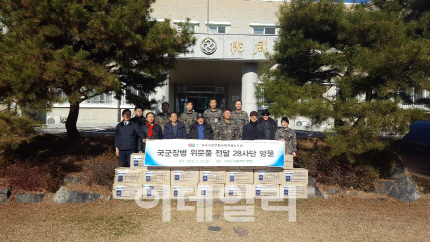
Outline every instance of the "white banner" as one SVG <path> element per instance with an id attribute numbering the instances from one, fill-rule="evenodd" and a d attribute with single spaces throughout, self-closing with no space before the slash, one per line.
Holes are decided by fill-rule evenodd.
<path id="1" fill-rule="evenodd" d="M 146 146 L 145 161 L 145 166 L 171 166 L 175 167 L 186 166 L 261 166 L 284 167 L 284 144 L 282 141 L 268 140 L 259 140 L 251 141 L 233 140 L 229 141 L 225 140 L 199 140 L 177 139 L 170 139 L 166 140 L 147 140 Z"/>

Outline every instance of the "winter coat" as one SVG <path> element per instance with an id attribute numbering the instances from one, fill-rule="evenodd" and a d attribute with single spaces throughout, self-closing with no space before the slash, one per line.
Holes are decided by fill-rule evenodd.
<path id="1" fill-rule="evenodd" d="M 182 122 L 178 121 L 177 124 L 177 130 L 176 137 L 174 137 L 173 126 L 172 122 L 170 122 L 165 125 L 164 132 L 164 139 L 185 139 L 187 138 L 187 134 L 185 125 Z"/>
<path id="2" fill-rule="evenodd" d="M 266 122 L 264 121 L 262 117 L 257 121 L 262 125 L 264 132 L 266 128 L 266 124 L 267 124 L 270 130 L 270 136 L 268 137 L 265 135 L 264 139 L 269 140 L 274 140 L 275 133 L 278 128 L 277 126 L 277 122 L 271 118 L 269 117 L 268 121 Z"/>
<path id="3" fill-rule="evenodd" d="M 138 124 L 138 125 L 142 127 L 144 124 L 145 126 L 146 120 L 145 116 L 141 115 L 143 116 L 137 117 L 139 116 L 136 116 L 132 118 L 131 117 L 131 121 L 137 122 Z"/>
<path id="4" fill-rule="evenodd" d="M 206 122 L 203 123 L 204 127 L 204 132 L 203 130 L 205 140 L 213 140 L 214 138 L 214 134 L 211 125 Z M 188 137 L 190 139 L 198 139 L 198 124 L 196 121 L 195 123 L 191 125 L 190 130 Z"/>
<path id="5" fill-rule="evenodd" d="M 138 139 L 141 140 L 145 138 L 146 137 L 143 133 L 137 122 L 130 121 L 126 126 L 123 121 L 122 121 L 116 126 L 115 139 L 115 147 L 119 149 L 120 150 L 131 150 L 135 151 L 138 147 Z"/>
<path id="6" fill-rule="evenodd" d="M 242 139 L 243 140 L 257 140 L 264 139 L 265 137 L 264 131 L 264 127 L 256 121 L 256 133 L 254 133 L 253 127 L 251 122 L 243 126 Z"/>
<path id="7" fill-rule="evenodd" d="M 156 123 L 152 129 L 153 133 L 154 134 L 150 137 L 148 137 L 149 135 L 149 128 L 146 124 L 143 124 L 141 128 L 142 128 L 143 134 L 146 140 L 147 139 L 163 139 L 163 135 L 161 126 Z M 146 144 L 142 142 L 139 142 L 138 146 L 138 150 L 144 152 L 145 152 L 145 146 Z"/>

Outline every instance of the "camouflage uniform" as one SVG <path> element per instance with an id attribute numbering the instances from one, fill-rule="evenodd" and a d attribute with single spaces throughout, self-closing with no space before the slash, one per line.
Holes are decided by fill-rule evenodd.
<path id="1" fill-rule="evenodd" d="M 217 125 L 216 124 L 222 120 L 223 120 L 223 115 L 221 110 L 217 108 L 216 108 L 214 112 L 210 107 L 209 109 L 205 110 L 203 114 L 204 117 L 206 122 L 210 124 L 212 127 L 215 134 L 217 127 Z"/>
<path id="2" fill-rule="evenodd" d="M 197 112 L 193 111 L 190 114 L 187 110 L 180 115 L 179 120 L 180 121 L 185 125 L 187 133 L 188 135 L 191 125 L 196 122 L 196 118 L 198 114 Z"/>
<path id="3" fill-rule="evenodd" d="M 214 131 L 214 136 L 215 140 L 239 140 L 241 139 L 241 135 L 240 133 L 238 124 L 233 120 L 227 121 L 224 119 L 217 123 L 217 127 L 215 133 Z"/>
<path id="4" fill-rule="evenodd" d="M 169 121 L 170 123 L 170 113 L 169 113 L 166 115 L 163 114 L 165 113 L 160 113 L 156 115 L 155 120 L 156 123 L 161 126 L 163 132 L 164 134 L 164 127 Z"/>
<path id="5" fill-rule="evenodd" d="M 233 112 L 232 110 L 231 119 L 235 121 L 236 121 L 239 126 L 240 132 L 241 135 L 244 128 L 242 127 L 248 123 L 249 123 L 249 117 L 247 113 L 247 112 L 241 110 L 241 111 L 234 110 Z"/>
<path id="6" fill-rule="evenodd" d="M 285 141 L 285 154 L 292 154 L 293 152 L 297 152 L 297 144 L 296 135 L 295 131 L 290 128 L 287 128 L 286 130 L 283 128 L 281 128 L 277 130 L 275 134 L 275 140 L 284 139 Z"/>

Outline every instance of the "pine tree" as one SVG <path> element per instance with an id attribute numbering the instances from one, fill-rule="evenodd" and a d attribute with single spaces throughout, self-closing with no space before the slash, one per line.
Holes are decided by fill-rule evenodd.
<path id="1" fill-rule="evenodd" d="M 123 0 L 119 1 L 97 0 L 82 1 L 74 0 L 4 0 L 0 6 L 0 24 L 7 28 L 6 33 L 0 35 L 0 47 L 2 54 L 0 58 L 0 97 L 5 103 L 15 102 L 24 107 L 49 108 L 53 102 L 61 101 L 61 91 L 65 94 L 70 105 L 70 109 L 66 124 L 67 133 L 72 139 L 79 136 L 76 126 L 79 113 L 79 104 L 83 101 L 103 93 L 112 92 L 119 94 L 125 89 L 133 88 L 144 93 L 153 92 L 155 88 L 162 85 L 167 75 L 167 70 L 173 68 L 177 56 L 182 53 L 187 53 L 187 48 L 194 44 L 194 38 L 187 28 L 178 33 L 176 29 L 171 27 L 169 20 L 158 22 L 150 18 L 151 5 L 155 0 Z M 149 109 L 152 102 L 144 97 L 137 97 L 128 92 L 128 99 Z"/>
<path id="2" fill-rule="evenodd" d="M 263 71 L 262 85 L 257 94 L 265 99 L 271 112 L 277 116 L 304 116 L 310 118 L 313 125 L 319 125 L 323 122 L 330 119 L 334 120 L 335 127 L 328 131 L 327 141 L 331 146 L 331 156 L 343 155 L 353 163 L 356 156 L 368 151 L 384 149 L 388 143 L 381 135 L 390 134 L 404 134 L 413 120 L 426 118 L 425 111 L 416 109 L 402 109 L 400 104 L 410 99 L 408 92 L 414 88 L 430 90 L 430 42 L 425 34 L 418 35 L 420 25 L 416 21 L 406 20 L 398 9 L 388 11 L 377 8 L 372 4 L 358 4 L 348 8 L 341 2 L 334 0 L 322 0 L 318 2 L 311 0 L 294 0 L 289 4 L 281 6 L 279 14 L 280 34 L 275 46 L 275 53 L 270 57 L 270 61 Z"/>

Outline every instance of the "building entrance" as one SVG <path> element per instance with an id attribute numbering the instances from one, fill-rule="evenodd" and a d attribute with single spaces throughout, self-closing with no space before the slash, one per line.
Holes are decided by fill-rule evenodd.
<path id="1" fill-rule="evenodd" d="M 203 113 L 209 106 L 210 99 L 215 98 L 217 101 L 217 107 L 221 109 L 225 109 L 225 87 L 220 86 L 216 87 L 200 86 L 177 86 L 175 94 L 175 110 L 179 113 L 183 113 L 186 109 L 186 101 L 192 101 L 194 106 L 194 111 L 199 113 Z"/>

